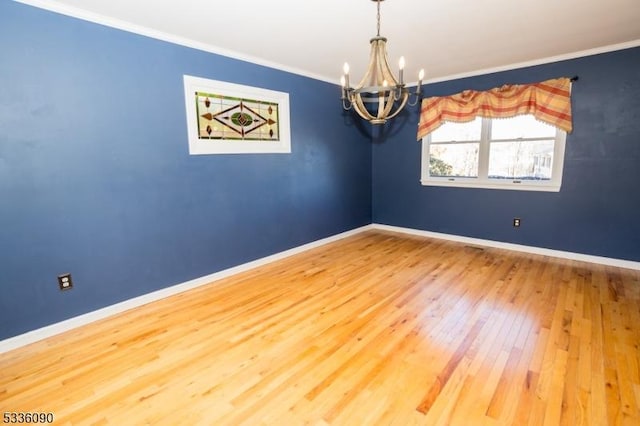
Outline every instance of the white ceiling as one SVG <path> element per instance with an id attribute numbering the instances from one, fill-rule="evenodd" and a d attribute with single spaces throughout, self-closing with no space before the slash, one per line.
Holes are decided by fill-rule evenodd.
<path id="1" fill-rule="evenodd" d="M 640 0 L 389 0 L 381 2 L 381 35 L 387 36 L 390 61 L 394 65 L 401 54 L 407 61 L 405 76 L 408 81 L 415 81 L 419 68 L 425 68 L 428 81 L 434 81 L 576 56 L 584 54 L 640 45 Z M 369 53 L 369 39 L 376 34 L 376 3 L 370 0 L 236 0 L 191 0 L 169 1 L 131 0 L 17 0 L 22 2 L 101 23 L 271 66 L 336 83 L 339 79 L 343 62 L 349 61 L 354 82 L 364 73 Z"/>

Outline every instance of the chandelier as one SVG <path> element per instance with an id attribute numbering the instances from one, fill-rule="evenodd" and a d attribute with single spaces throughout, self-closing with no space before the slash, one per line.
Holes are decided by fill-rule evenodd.
<path id="1" fill-rule="evenodd" d="M 381 0 L 371 0 L 377 2 L 377 35 L 370 40 L 371 48 L 370 58 L 367 71 L 357 87 L 349 87 L 349 66 L 346 62 L 343 69 L 344 74 L 341 78 L 342 93 L 341 97 L 344 110 L 354 109 L 359 116 L 373 124 L 383 124 L 388 120 L 394 117 L 404 108 L 407 103 L 411 106 L 416 105 L 421 93 L 421 86 L 424 75 L 424 70 L 419 70 L 418 83 L 415 93 L 410 94 L 403 80 L 403 75 L 405 63 L 404 56 L 399 59 L 399 78 L 396 80 L 389 65 L 386 49 L 387 38 L 380 36 L 380 4 Z M 415 95 L 415 99 L 412 103 L 409 98 Z"/>

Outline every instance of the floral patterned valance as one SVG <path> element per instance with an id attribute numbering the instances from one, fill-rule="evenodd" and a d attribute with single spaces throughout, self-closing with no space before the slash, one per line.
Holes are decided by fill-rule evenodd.
<path id="1" fill-rule="evenodd" d="M 468 90 L 450 96 L 426 98 L 422 100 L 421 111 L 417 135 L 418 141 L 439 127 L 444 121 L 459 122 L 468 122 L 479 116 L 490 118 L 506 118 L 524 114 L 529 114 L 544 122 L 570 133 L 572 129 L 572 122 L 570 96 L 571 82 L 570 78 L 557 78 L 533 84 L 515 85 L 506 85 L 483 92 Z"/>

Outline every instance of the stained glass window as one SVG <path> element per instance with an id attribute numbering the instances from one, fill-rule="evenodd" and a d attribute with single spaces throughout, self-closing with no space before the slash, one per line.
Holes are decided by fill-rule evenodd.
<path id="1" fill-rule="evenodd" d="M 279 111 L 277 103 L 199 92 L 195 92 L 196 109 L 198 120 L 198 139 L 205 139 L 243 140 L 260 141 L 278 141 L 280 137 L 279 132 Z"/>

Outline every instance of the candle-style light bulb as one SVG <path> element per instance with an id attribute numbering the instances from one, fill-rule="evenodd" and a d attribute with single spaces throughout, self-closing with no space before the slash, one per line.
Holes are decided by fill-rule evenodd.
<path id="1" fill-rule="evenodd" d="M 403 75 L 405 64 L 405 60 L 404 56 L 401 56 L 399 60 L 399 83 L 402 84 L 404 83 L 403 79 Z"/>
<path id="2" fill-rule="evenodd" d="M 417 95 L 421 93 L 421 89 L 422 81 L 424 77 L 425 73 L 423 68 L 419 72 L 418 79 L 419 79 L 416 91 Z"/>
<path id="3" fill-rule="evenodd" d="M 388 83 L 386 79 L 384 80 L 383 81 L 383 87 L 387 87 L 388 85 Z"/>
<path id="4" fill-rule="evenodd" d="M 343 85 L 345 89 L 348 89 L 349 87 L 349 66 L 347 62 L 345 62 L 343 67 L 344 75 L 344 79 L 345 81 Z"/>

